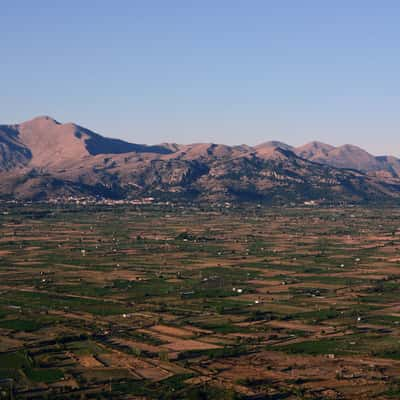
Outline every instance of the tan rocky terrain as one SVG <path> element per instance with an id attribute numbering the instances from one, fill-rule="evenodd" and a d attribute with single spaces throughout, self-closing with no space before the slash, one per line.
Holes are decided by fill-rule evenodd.
<path id="1" fill-rule="evenodd" d="M 374 176 L 383 176 L 396 178 L 400 178 L 400 162 L 396 157 L 388 156 L 375 157 L 366 151 L 356 146 L 347 144 L 342 146 L 336 147 L 326 144 L 318 142 L 312 142 L 305 145 L 292 149 L 296 154 L 306 159 L 340 168 L 349 168 L 362 171 Z"/>
<path id="2" fill-rule="evenodd" d="M 314 200 L 341 201 L 361 201 L 394 199 L 400 196 L 398 174 L 400 170 L 400 161 L 393 157 L 375 157 L 361 149 L 348 145 L 337 148 L 317 142 L 295 148 L 280 142 L 269 142 L 253 147 L 245 145 L 236 146 L 208 143 L 201 143 L 185 145 L 173 144 L 164 144 L 152 146 L 131 143 L 105 137 L 72 123 L 63 124 L 46 116 L 15 125 L 0 125 L 0 192 L 3 197 L 10 198 L 38 199 L 72 195 L 91 195 L 115 198 L 133 198 L 150 194 L 159 198 L 185 198 L 209 200 L 243 200 L 277 202 Z"/>

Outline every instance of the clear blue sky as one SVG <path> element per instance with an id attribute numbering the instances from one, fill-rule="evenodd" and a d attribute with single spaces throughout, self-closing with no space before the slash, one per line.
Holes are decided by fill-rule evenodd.
<path id="1" fill-rule="evenodd" d="M 209 141 L 232 144 L 246 143 L 253 144 L 274 139 L 297 145 L 314 139 L 336 144 L 353 143 L 363 146 L 374 154 L 387 153 L 400 155 L 400 0 L 196 0 L 67 0 L 0 0 L 0 123 L 21 122 L 37 115 L 50 115 L 63 122 L 73 121 L 106 135 L 143 143 L 174 142 L 183 143 Z"/>

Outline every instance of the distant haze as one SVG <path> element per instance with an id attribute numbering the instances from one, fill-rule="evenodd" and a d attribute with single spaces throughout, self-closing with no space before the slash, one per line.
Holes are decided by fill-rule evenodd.
<path id="1" fill-rule="evenodd" d="M 276 139 L 295 146 L 316 140 L 337 146 L 349 143 L 357 144 L 375 155 L 385 154 L 400 155 L 400 79 L 399 26 L 400 2 L 392 0 L 381 1 L 361 0 L 326 2 L 314 0 L 276 2 L 261 0 L 206 0 L 197 2 L 184 0 L 116 1 L 97 0 L 58 2 L 47 0 L 21 0 L 2 4 L 0 16 L 0 42 L 2 51 L 0 105 L 0 123 L 20 122 L 36 115 L 48 114 L 62 121 L 72 121 L 112 137 L 135 143 L 153 143 L 172 142 L 183 143 L 206 142 L 254 145 Z"/>

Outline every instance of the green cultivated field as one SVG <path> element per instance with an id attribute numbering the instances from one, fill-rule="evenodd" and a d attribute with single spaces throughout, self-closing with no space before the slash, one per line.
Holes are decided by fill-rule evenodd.
<path id="1" fill-rule="evenodd" d="M 400 209 L 348 207 L 328 208 L 281 208 L 172 205 L 124 206 L 22 205 L 2 203 L 0 207 L 0 398 L 38 399 L 398 399 L 400 387 Z"/>

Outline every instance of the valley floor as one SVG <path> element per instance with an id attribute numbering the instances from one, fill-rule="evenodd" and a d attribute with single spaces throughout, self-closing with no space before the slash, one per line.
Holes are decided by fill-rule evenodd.
<path id="1" fill-rule="evenodd" d="M 0 399 L 390 399 L 400 397 L 400 209 L 303 207 L 299 208 L 216 207 L 212 208 L 172 205 L 93 205 L 85 207 L 69 205 L 2 205 L 0 209 Z"/>

